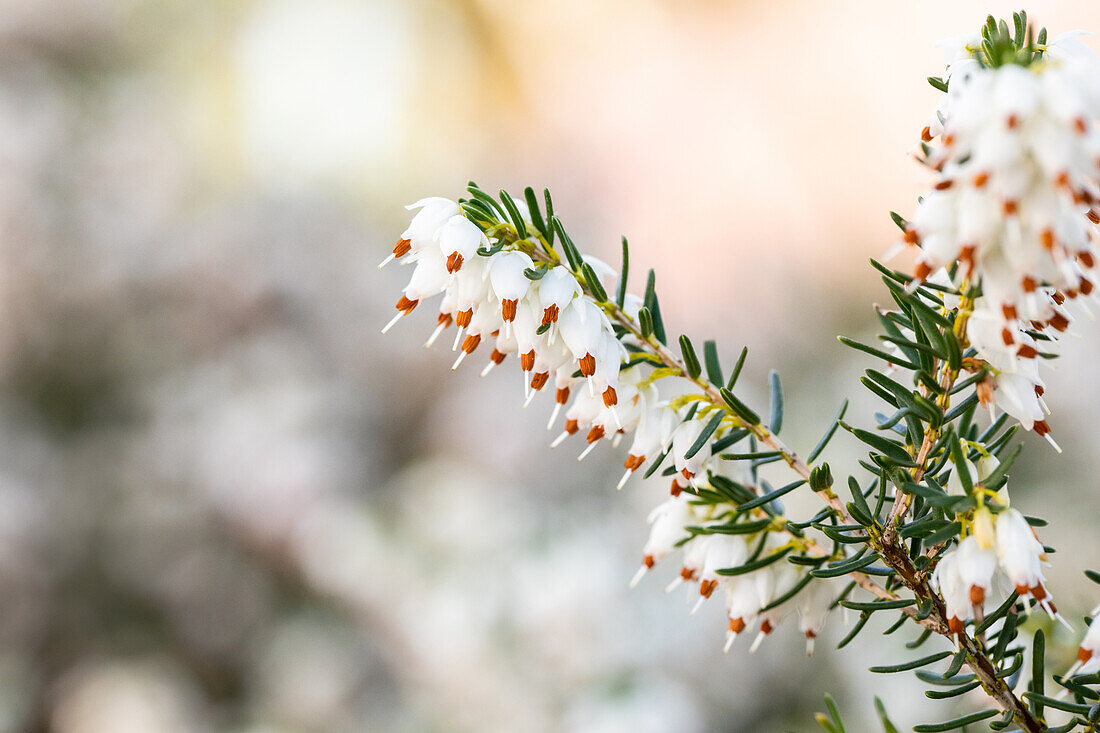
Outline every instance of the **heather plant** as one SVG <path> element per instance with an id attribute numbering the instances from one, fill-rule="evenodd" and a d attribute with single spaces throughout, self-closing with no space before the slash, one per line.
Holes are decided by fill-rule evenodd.
<path id="1" fill-rule="evenodd" d="M 452 369 L 487 352 L 481 376 L 510 359 L 520 363 L 527 405 L 544 391 L 552 395 L 553 447 L 579 442 L 579 459 L 605 443 L 626 447 L 620 490 L 638 477 L 664 476 L 670 496 L 652 511 L 634 586 L 660 562 L 680 565 L 667 591 L 684 584 L 698 601 L 725 604 L 725 651 L 747 634 L 752 652 L 790 616 L 806 640 L 807 653 L 837 607 L 856 612 L 842 649 L 878 614 L 897 614 L 888 633 L 914 623 L 921 631 L 907 648 L 928 647 L 922 659 L 870 667 L 879 674 L 914 672 L 931 700 L 960 697 L 961 718 L 916 726 L 915 731 L 955 731 L 985 720 L 995 730 L 1045 731 L 1096 730 L 1100 722 L 1100 622 L 1086 618 L 1084 627 L 1062 617 L 1045 574 L 1051 551 L 1040 534 L 1045 522 L 1009 499 L 1010 470 L 1021 453 L 1017 431 L 1034 431 L 1061 453 L 1044 398 L 1044 376 L 1066 333 L 1096 295 L 1100 213 L 1100 60 L 1072 32 L 1049 39 L 1019 12 L 1009 22 L 989 19 L 978 33 L 947 40 L 944 73 L 927 81 L 943 94 L 920 134 L 915 154 L 935 180 L 908 217 L 892 213 L 900 235 L 883 262 L 871 261 L 893 305 L 875 308 L 882 332 L 877 343 L 839 339 L 874 362 L 860 381 L 883 405 L 870 430 L 855 426 L 845 400 L 815 446 L 800 454 L 783 441 L 784 399 L 778 374 L 769 375 L 770 405 L 760 412 L 743 399 L 739 380 L 748 350 L 731 365 L 720 363 L 718 345 L 670 334 L 663 320 L 652 269 L 639 296 L 629 291 L 630 254 L 624 237 L 619 270 L 579 251 L 547 192 L 492 196 L 471 182 L 463 199 L 425 198 L 387 259 L 411 266 L 411 277 L 384 332 L 436 295 L 437 319 L 427 347 L 446 335 L 455 356 Z M 1067 669 L 1047 669 L 1044 631 L 1021 628 L 1030 614 L 1047 614 L 1082 636 L 1076 663 Z M 867 457 L 842 469 L 819 460 L 825 447 L 842 431 L 864 444 Z M 780 500 L 795 490 L 816 494 L 823 506 L 813 517 L 789 517 Z M 916 251 L 914 272 L 899 272 L 884 263 L 905 247 Z M 759 473 L 772 462 L 788 468 L 790 480 L 776 487 Z M 836 706 L 827 699 L 829 712 L 817 718 L 826 731 L 845 730 Z M 884 730 L 897 730 L 876 698 Z"/>

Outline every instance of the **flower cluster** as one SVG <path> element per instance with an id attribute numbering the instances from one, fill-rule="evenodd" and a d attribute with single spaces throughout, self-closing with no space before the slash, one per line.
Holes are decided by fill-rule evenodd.
<path id="1" fill-rule="evenodd" d="M 780 440 L 784 401 L 778 375 L 769 376 L 770 414 L 767 422 L 734 393 L 747 348 L 727 381 L 714 342 L 705 343 L 701 362 L 687 334 L 679 336 L 680 357 L 669 349 L 651 271 L 643 299 L 627 293 L 630 254 L 623 239 L 622 274 L 577 250 L 545 194 L 545 213 L 530 187 L 519 202 L 503 191 L 497 201 L 471 182 L 469 199 L 428 198 L 408 207 L 418 211 L 386 260 L 411 266 L 412 273 L 385 332 L 426 299 L 440 296 L 431 346 L 453 326 L 454 370 L 488 343 L 483 377 L 513 354 L 522 372 L 526 407 L 544 391 L 553 395 L 548 431 L 564 419 L 551 448 L 584 438 L 578 461 L 605 444 L 629 443 L 620 489 L 638 472 L 666 477 L 670 495 L 649 515 L 649 534 L 632 587 L 662 561 L 675 555 L 679 568 L 665 592 L 685 585 L 696 611 L 715 596 L 723 600 L 728 621 L 725 649 L 751 627 L 758 630 L 751 652 L 787 617 L 796 612 L 810 652 L 833 606 L 861 612 L 843 647 L 875 612 L 902 609 L 906 616 L 927 629 L 914 648 L 935 632 L 958 643 L 961 650 L 945 677 L 956 678 L 964 658 L 978 683 L 1024 731 L 1045 730 L 1030 707 L 1001 682 L 1022 664 L 1024 649 L 1013 643 L 1013 619 L 1038 607 L 1063 623 L 1046 582 L 1047 551 L 1028 518 L 1008 504 L 1008 472 L 1019 451 L 1010 417 L 1051 441 L 1041 368 L 1096 287 L 1100 214 L 1100 61 L 1072 36 L 1035 40 L 1022 11 L 1009 23 L 989 19 L 979 35 L 951 41 L 945 78 L 929 80 L 945 94 L 922 134 L 920 157 L 937 178 L 909 223 L 895 214 L 907 244 L 919 248 L 915 279 L 876 263 L 899 310 L 878 310 L 887 350 L 842 337 L 844 343 L 887 364 L 887 373 L 868 368 L 863 384 L 889 408 L 870 431 L 844 421 L 847 401 L 805 460 Z M 829 463 L 816 462 L 839 427 L 868 447 L 868 483 L 849 473 L 850 502 L 837 495 Z M 806 522 L 789 522 L 777 499 L 806 484 L 827 506 Z M 1100 671 L 1100 622 L 1092 621 L 1073 672 Z M 756 471 L 761 465 L 782 460 L 798 479 L 775 490 Z M 1004 412 L 983 429 L 974 418 L 980 403 Z M 1043 636 L 1035 635 L 1032 674 L 1041 679 Z M 926 728 L 942 730 L 991 716 L 987 712 Z M 872 600 L 846 598 L 857 587 Z M 944 657 L 940 653 L 917 661 L 919 667 Z"/>
<path id="2" fill-rule="evenodd" d="M 413 274 L 396 306 L 398 312 L 383 333 L 426 298 L 442 293 L 436 329 L 425 344 L 430 347 L 447 327 L 457 326 L 452 350 L 460 351 L 451 369 L 455 369 L 484 342 L 493 344 L 483 376 L 511 354 L 518 354 L 528 402 L 552 381 L 555 389 L 554 422 L 562 406 L 573 400 L 566 414 L 565 437 L 585 428 L 590 447 L 606 435 L 632 430 L 639 425 L 648 406 L 656 404 L 655 392 L 642 385 L 639 369 L 620 370 L 627 353 L 616 336 L 607 315 L 591 297 L 584 295 L 576 277 L 565 266 L 539 267 L 523 250 L 498 247 L 489 255 L 490 242 L 484 232 L 461 212 L 457 202 L 433 197 L 409 206 L 420 210 L 381 266 L 396 258 L 414 266 Z M 639 467 L 654 449 L 640 447 L 636 462 Z M 611 269 L 591 258 L 587 260 L 606 275 Z M 639 437 L 654 432 L 639 430 Z M 575 389 L 583 381 L 588 389 Z"/>
<path id="3" fill-rule="evenodd" d="M 1072 319 L 1069 305 L 1091 295 L 1097 280 L 1096 224 L 1100 217 L 1100 61 L 1072 33 L 1038 46 L 1017 44 L 1008 63 L 992 62 L 978 34 L 947 42 L 948 67 L 941 85 L 947 87 L 934 116 L 923 129 L 920 159 L 936 173 L 936 181 L 905 228 L 904 242 L 920 246 L 916 275 L 918 282 L 947 267 L 956 288 L 977 293 L 969 326 L 969 338 L 980 359 L 990 366 L 992 378 L 979 395 L 1019 421 L 1023 427 L 1048 436 L 1039 360 L 1053 351 Z"/>
<path id="4" fill-rule="evenodd" d="M 713 445 L 736 443 L 735 421 L 724 413 L 692 390 L 690 381 L 673 375 L 643 372 L 642 363 L 649 363 L 636 333 L 613 326 L 612 313 L 636 324 L 643 299 L 625 293 L 621 308 L 593 297 L 582 276 L 555 260 L 536 242 L 480 228 L 463 212 L 461 204 L 444 198 L 428 198 L 409 206 L 418 211 L 380 268 L 395 260 L 414 268 L 385 332 L 427 298 L 441 295 L 436 327 L 425 345 L 430 347 L 448 327 L 456 326 L 454 370 L 485 341 L 492 346 L 482 377 L 514 353 L 524 374 L 525 405 L 551 383 L 554 389 L 554 406 L 547 429 L 552 428 L 564 408 L 564 427 L 550 445 L 555 448 L 577 433 L 585 437 L 581 460 L 607 438 L 617 445 L 624 435 L 633 434 L 619 488 L 640 468 L 670 457 L 670 499 L 653 510 L 643 564 L 631 585 L 676 548 L 684 549 L 683 567 L 674 585 L 687 581 L 697 584 L 700 604 L 719 590 L 725 595 L 730 619 L 727 645 L 759 617 L 762 639 L 792 610 L 800 610 L 802 630 L 811 641 L 819 632 L 838 591 L 829 582 L 810 582 L 805 570 L 783 562 L 730 578 L 717 572 L 806 543 L 786 530 L 781 519 L 748 533 L 729 525 L 744 517 L 734 501 L 723 501 L 719 481 L 744 485 L 743 468 L 714 451 Z M 616 276 L 611 267 L 586 255 L 582 261 L 601 281 Z M 528 207 L 514 203 L 530 231 L 536 230 Z M 655 383 L 659 376 L 673 398 L 662 398 Z M 760 508 L 753 516 L 770 517 Z"/>
<path id="5" fill-rule="evenodd" d="M 759 620 L 759 632 L 749 651 L 754 650 L 791 612 L 798 611 L 800 631 L 807 637 L 807 653 L 812 654 L 814 642 L 840 592 L 830 581 L 819 579 L 811 581 L 806 569 L 783 562 L 772 564 L 744 574 L 729 576 L 719 573 L 724 569 L 742 566 L 756 555 L 771 555 L 798 541 L 788 533 L 770 526 L 757 534 L 738 534 L 691 532 L 721 526 L 732 508 L 728 505 L 708 505 L 693 500 L 689 493 L 673 496 L 650 514 L 651 532 L 644 549 L 643 563 L 631 584 L 636 584 L 654 564 L 667 556 L 676 548 L 682 548 L 683 554 L 680 573 L 667 588 L 668 593 L 685 582 L 698 589 L 698 599 L 692 609 L 692 615 L 712 596 L 724 597 L 728 621 L 725 651 L 729 651 L 735 638 Z"/>
<path id="6" fill-rule="evenodd" d="M 987 507 L 976 510 L 970 532 L 939 559 L 933 577 L 935 585 L 944 598 L 951 632 L 958 634 L 963 632 L 965 622 L 975 618 L 976 611 L 982 609 L 987 601 L 1002 602 L 1009 589 L 1013 589 L 1020 597 L 1033 599 L 1052 616 L 1061 619 L 1044 584 L 1043 566 L 1048 564 L 1044 547 L 1023 515 L 1015 509 L 1004 509 L 995 516 Z M 996 599 L 998 585 L 1005 590 L 1000 599 Z M 1002 578 L 1007 581 L 1008 588 L 1004 588 Z"/>
<path id="7" fill-rule="evenodd" d="M 962 633 L 966 622 L 975 618 L 988 602 L 998 606 L 1012 590 L 1027 602 L 1034 601 L 1049 614 L 1065 623 L 1059 615 L 1048 590 L 1042 568 L 1049 565 L 1045 548 L 1024 516 L 1018 511 L 1009 507 L 1008 489 L 1004 486 L 998 493 L 975 487 L 974 492 L 981 495 L 979 506 L 969 515 L 958 516 L 965 532 L 956 545 L 940 557 L 933 575 L 933 583 L 945 600 L 949 627 L 953 633 Z M 974 460 L 964 459 L 962 467 L 953 472 L 947 484 L 948 494 L 960 496 L 966 493 L 958 474 L 964 470 L 981 486 L 1001 466 L 996 456 L 979 452 Z"/>

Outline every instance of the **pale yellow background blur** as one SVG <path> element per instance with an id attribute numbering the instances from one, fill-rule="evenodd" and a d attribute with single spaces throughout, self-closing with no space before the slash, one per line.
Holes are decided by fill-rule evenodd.
<path id="1" fill-rule="evenodd" d="M 616 263 L 620 233 L 633 242 L 633 287 L 654 266 L 669 328 L 719 340 L 726 360 L 750 343 L 745 395 L 762 405 L 766 370 L 779 367 L 787 389 L 786 439 L 805 452 L 869 364 L 836 344 L 837 333 L 870 334 L 872 301 L 885 295 L 865 259 L 885 252 L 897 234 L 886 212 L 909 213 L 928 178 L 908 155 L 937 98 L 924 79 L 942 69 L 936 42 L 1018 8 L 1002 2 L 721 2 L 717 0 L 209 0 L 3 0 L 0 4 L 0 730 L 72 733 L 170 731 L 806 731 L 831 690 L 855 731 L 872 730 L 870 692 L 882 695 L 902 726 L 952 717 L 952 705 L 925 701 L 910 676 L 870 676 L 865 666 L 906 659 L 900 638 L 872 631 L 839 653 L 844 619 L 834 616 L 811 661 L 790 621 L 751 658 L 742 644 L 723 656 L 720 603 L 689 619 L 684 597 L 661 594 L 666 574 L 626 592 L 645 536 L 644 516 L 666 491 L 661 482 L 612 490 L 622 457 L 605 449 L 577 465 L 572 447 L 547 451 L 546 401 L 521 409 L 521 381 L 510 369 L 479 381 L 474 364 L 451 375 L 448 351 L 419 348 L 433 322 L 425 307 L 381 338 L 407 270 L 374 268 L 408 220 L 402 205 L 426 195 L 459 196 L 470 177 L 490 190 L 548 186 L 580 247 Z M 1059 548 L 1051 586 L 1075 622 L 1100 596 L 1079 571 L 1100 566 L 1097 413 L 1100 326 L 1084 322 L 1046 392 L 1063 457 L 1031 440 L 1012 481 L 1014 504 L 1052 519 L 1043 539 Z M 1100 3 L 1039 1 L 1026 9 L 1052 30 L 1100 30 Z M 855 462 L 856 446 L 841 435 L 828 455 L 837 474 Z M 1068 660 L 1079 638 L 1052 629 L 1056 659 Z M 858 397 L 851 420 L 871 425 L 872 400 Z M 814 505 L 794 499 L 790 510 L 800 517 Z"/>

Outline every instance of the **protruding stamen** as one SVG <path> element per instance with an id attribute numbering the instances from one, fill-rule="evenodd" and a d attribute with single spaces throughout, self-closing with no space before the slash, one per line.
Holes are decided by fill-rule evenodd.
<path id="1" fill-rule="evenodd" d="M 533 375 L 530 381 L 530 385 L 533 390 L 538 391 L 542 389 L 548 381 L 549 373 L 547 372 L 538 372 Z"/>
<path id="2" fill-rule="evenodd" d="M 980 404 L 984 406 L 989 406 L 992 411 L 994 404 L 994 400 L 993 396 L 995 388 L 995 381 L 992 374 L 987 374 L 985 378 L 976 385 L 976 392 Z"/>
<path id="3" fill-rule="evenodd" d="M 594 376 L 596 364 L 594 355 L 590 353 L 586 353 L 585 356 L 579 359 L 579 368 L 583 376 L 589 377 Z"/>
<path id="4" fill-rule="evenodd" d="M 1058 453 L 1062 453 L 1062 450 L 1050 433 L 1050 429 L 1045 421 L 1036 421 L 1033 426 L 1033 430 L 1039 435 L 1045 438 Z"/>
<path id="5" fill-rule="evenodd" d="M 381 330 L 381 334 L 386 334 L 406 313 L 403 311 L 399 311 Z"/>
<path id="6" fill-rule="evenodd" d="M 473 334 L 471 335 L 467 335 L 464 340 L 462 346 L 462 350 L 468 354 L 473 352 L 478 346 L 481 340 L 481 334 Z"/>
<path id="7" fill-rule="evenodd" d="M 452 274 L 458 271 L 462 267 L 464 260 L 463 256 L 457 252 L 453 252 L 447 257 L 446 264 L 447 271 Z"/>
<path id="8" fill-rule="evenodd" d="M 614 422 L 616 426 L 617 430 L 622 430 L 623 427 L 620 419 L 614 406 L 610 406 L 609 410 L 612 416 Z"/>
<path id="9" fill-rule="evenodd" d="M 555 422 L 562 408 L 562 402 L 556 402 L 549 420 L 547 424 L 547 430 L 550 430 Z"/>
<path id="10" fill-rule="evenodd" d="M 532 349 L 526 353 L 520 355 L 520 364 L 522 372 L 528 372 L 533 371 L 535 359 L 535 353 L 534 349 Z"/>
<path id="11" fill-rule="evenodd" d="M 544 309 L 543 318 L 541 323 L 543 326 L 547 326 L 557 321 L 559 314 L 559 307 L 555 304 L 553 304 Z"/>
<path id="12" fill-rule="evenodd" d="M 586 447 L 578 457 L 577 460 L 581 461 L 595 448 L 598 443 L 597 441 L 593 441 Z"/>
<path id="13" fill-rule="evenodd" d="M 501 302 L 501 311 L 503 320 L 508 323 L 514 321 L 517 311 L 518 303 L 518 299 L 503 299 Z"/>
<path id="14" fill-rule="evenodd" d="M 472 320 L 473 314 L 473 308 L 469 308 L 465 310 L 457 312 L 454 317 L 457 325 L 463 329 L 469 326 Z"/>
<path id="15" fill-rule="evenodd" d="M 449 327 L 453 320 L 452 315 L 440 313 L 437 322 L 437 326 L 429 338 L 424 345 L 425 348 L 430 348 L 446 328 Z"/>
<path id="16" fill-rule="evenodd" d="M 381 269 L 390 262 L 407 254 L 411 249 L 411 240 L 403 238 L 397 241 L 390 255 L 386 258 L 378 265 L 378 269 Z"/>
<path id="17" fill-rule="evenodd" d="M 814 652 L 815 643 L 816 635 L 813 631 L 806 631 L 806 653 L 807 657 L 812 657 Z"/>
<path id="18" fill-rule="evenodd" d="M 973 260 L 976 247 L 973 245 L 962 246 L 958 255 L 958 259 L 961 264 L 965 266 L 965 272 L 969 273 L 973 271 L 974 264 Z"/>
<path id="19" fill-rule="evenodd" d="M 603 402 L 606 407 L 611 407 L 617 404 L 617 392 L 610 384 L 603 393 Z"/>
<path id="20" fill-rule="evenodd" d="M 569 436 L 574 434 L 578 431 L 579 427 L 577 420 L 571 419 L 567 420 L 562 434 L 557 437 L 551 444 L 551 448 L 556 447 Z"/>
<path id="21" fill-rule="evenodd" d="M 880 261 L 885 263 L 890 261 L 905 249 L 905 242 L 899 241 L 890 246 L 883 254 L 880 259 Z"/>

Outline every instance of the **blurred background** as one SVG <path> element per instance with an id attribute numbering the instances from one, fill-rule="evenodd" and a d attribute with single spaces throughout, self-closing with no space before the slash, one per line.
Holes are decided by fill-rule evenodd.
<path id="1" fill-rule="evenodd" d="M 869 633 L 841 653 L 832 649 L 846 630 L 838 614 L 810 662 L 790 621 L 750 660 L 744 642 L 723 656 L 723 612 L 717 602 L 689 621 L 685 598 L 660 592 L 674 567 L 627 592 L 646 534 L 644 516 L 667 492 L 663 481 L 613 490 L 623 457 L 605 449 L 577 465 L 573 447 L 547 451 L 546 400 L 521 410 L 521 381 L 511 368 L 480 381 L 474 364 L 451 375 L 449 351 L 420 348 L 435 319 L 423 309 L 380 337 L 408 270 L 374 268 L 408 221 L 402 205 L 426 195 L 459 196 L 470 177 L 490 190 L 548 186 L 581 248 L 617 263 L 619 234 L 631 237 L 636 290 L 645 267 L 656 267 L 669 327 L 719 341 L 726 360 L 750 343 L 745 393 L 759 405 L 770 366 L 785 375 L 788 442 L 806 452 L 868 364 L 836 344 L 836 334 L 867 335 L 882 288 L 865 259 L 883 253 L 897 236 L 887 212 L 909 213 L 928 178 L 908 155 L 937 97 L 923 78 L 942 69 L 936 40 L 977 28 L 988 11 L 1007 16 L 1016 5 L 938 0 L 916 3 L 682 0 L 148 0 L 0 0 L 0 730 L 72 733 L 150 731 L 806 731 L 831 690 L 855 731 L 873 729 L 868 688 L 883 697 L 901 724 L 951 717 L 949 702 L 927 703 L 908 678 L 872 677 L 866 664 L 904 659 L 899 638 Z M 1062 457 L 1032 439 L 1013 477 L 1014 504 L 1052 520 L 1043 537 L 1060 550 L 1051 583 L 1065 613 L 1076 620 L 1099 599 L 1079 570 L 1100 565 L 1095 417 L 1099 402 L 1100 325 L 1084 322 L 1047 388 Z M 1100 5 L 1080 0 L 1033 3 L 1027 10 L 1053 30 L 1100 29 Z M 1052 629 L 1056 659 L 1069 660 L 1079 638 Z M 839 437 L 830 450 L 835 467 L 855 458 L 855 442 Z M 850 416 L 869 425 L 872 403 L 860 395 Z"/>

